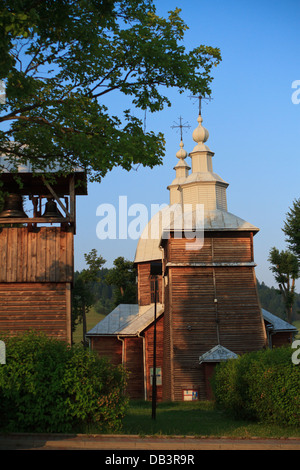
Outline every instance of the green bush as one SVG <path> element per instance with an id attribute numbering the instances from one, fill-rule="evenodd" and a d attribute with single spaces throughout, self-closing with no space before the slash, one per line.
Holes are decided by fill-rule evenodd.
<path id="1" fill-rule="evenodd" d="M 292 363 L 291 357 L 293 350 L 289 347 L 271 349 L 245 354 L 236 359 L 220 364 L 216 367 L 212 381 L 212 385 L 217 406 L 227 410 L 237 418 L 250 419 L 267 423 L 290 425 L 300 425 L 300 399 L 299 395 L 300 377 L 300 366 Z"/>
<path id="2" fill-rule="evenodd" d="M 6 343 L 6 364 L 0 366 L 0 423 L 1 429 L 17 432 L 81 432 L 85 429 L 94 428 L 98 431 L 107 430 L 115 431 L 119 429 L 128 403 L 128 398 L 124 392 L 126 385 L 126 373 L 122 367 L 115 367 L 105 360 L 100 358 L 94 353 L 77 346 L 70 347 L 58 340 L 46 338 L 46 335 L 30 332 L 14 338 L 1 338 Z"/>

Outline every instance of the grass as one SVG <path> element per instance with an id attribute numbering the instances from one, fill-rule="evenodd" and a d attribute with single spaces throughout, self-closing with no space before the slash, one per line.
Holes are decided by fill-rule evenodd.
<path id="1" fill-rule="evenodd" d="M 298 330 L 298 332 L 296 336 L 295 335 L 295 339 L 299 340 L 300 338 L 300 320 L 297 320 L 293 322 L 293 324 Z"/>
<path id="2" fill-rule="evenodd" d="M 104 318 L 106 317 L 104 316 L 106 315 L 97 313 L 93 307 L 92 306 L 87 315 L 87 332 L 92 328 Z M 83 339 L 83 329 L 82 324 L 78 324 L 80 325 L 77 325 L 75 330 L 73 333 L 72 338 L 74 343 L 76 344 L 80 343 Z"/>
<path id="3" fill-rule="evenodd" d="M 187 436 L 192 436 L 245 438 L 255 437 L 266 438 L 275 438 L 300 437 L 300 428 L 294 427 L 282 427 L 277 425 L 251 422 L 242 420 L 236 420 L 226 414 L 225 412 L 215 409 L 213 402 L 204 402 L 200 401 L 190 402 L 158 403 L 156 411 L 156 420 L 152 419 L 152 407 L 151 402 L 146 402 L 132 401 L 128 411 L 123 421 L 123 434 L 137 434 L 143 436 L 149 435 L 168 436 L 176 435 Z"/>

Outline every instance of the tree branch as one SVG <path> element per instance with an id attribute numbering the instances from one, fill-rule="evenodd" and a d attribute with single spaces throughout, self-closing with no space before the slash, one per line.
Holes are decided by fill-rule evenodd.
<path id="1" fill-rule="evenodd" d="M 34 61 L 38 54 L 41 50 L 41 46 L 39 46 L 34 55 L 31 59 L 24 72 L 26 74 L 31 70 L 33 69 L 30 67 L 33 61 Z"/>
<path id="2" fill-rule="evenodd" d="M 38 108 L 44 105 L 48 106 L 55 103 L 63 103 L 67 100 L 59 98 L 61 99 L 51 100 L 43 100 L 36 103 L 32 105 L 26 106 L 13 111 L 10 113 L 4 116 L 0 117 L 0 122 L 5 122 L 3 121 L 11 120 L 11 117 L 14 116 L 14 119 L 18 119 L 17 114 L 21 114 Z"/>

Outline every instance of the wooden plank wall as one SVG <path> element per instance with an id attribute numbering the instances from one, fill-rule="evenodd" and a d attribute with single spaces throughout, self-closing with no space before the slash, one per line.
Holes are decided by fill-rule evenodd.
<path id="1" fill-rule="evenodd" d="M 146 379 L 147 399 L 152 399 L 152 385 L 150 379 L 150 369 L 153 368 L 154 334 L 154 323 L 144 331 L 145 341 L 145 359 Z M 156 325 L 156 367 L 162 369 L 162 379 L 164 376 L 163 357 L 164 333 L 163 329 L 164 325 L 163 316 L 162 314 L 157 320 Z M 157 400 L 162 400 L 162 385 L 157 385 Z"/>
<path id="2" fill-rule="evenodd" d="M 239 354 L 249 351 L 261 349 L 265 344 L 266 338 L 264 324 L 262 317 L 256 286 L 256 281 L 254 269 L 249 267 L 230 267 L 228 268 L 215 268 L 216 290 L 220 335 L 220 340 L 221 344 Z"/>
<path id="3" fill-rule="evenodd" d="M 163 362 L 163 381 L 162 399 L 165 401 L 171 401 L 172 399 L 173 369 L 173 348 L 171 327 L 172 323 L 172 304 L 169 302 L 172 297 L 172 293 L 170 287 L 172 285 L 171 278 L 172 274 L 172 270 L 169 271 L 168 281 L 165 285 L 164 290 L 164 306 L 163 329 L 163 343 L 164 347 Z"/>
<path id="4" fill-rule="evenodd" d="M 204 400 L 204 378 L 199 363 L 199 356 L 217 344 L 217 336 L 215 310 L 214 301 L 213 268 L 206 268 L 179 267 L 177 268 L 172 268 L 172 295 L 170 302 L 172 305 L 172 313 L 171 332 L 173 348 L 173 356 L 172 399 L 181 401 L 183 389 L 197 389 L 199 392 L 199 397 Z"/>
<path id="5" fill-rule="evenodd" d="M 97 352 L 100 357 L 106 357 L 115 366 L 123 364 L 129 374 L 129 377 L 127 391 L 131 399 L 144 399 L 144 376 L 143 353 L 143 338 L 139 337 L 126 337 L 119 339 L 115 336 L 95 336 L 91 338 L 91 349 Z"/>
<path id="6" fill-rule="evenodd" d="M 58 227 L 41 227 L 30 231 L 28 227 L 6 227 L 0 229 L 0 331 L 13 334 L 31 329 L 42 331 L 51 336 L 71 342 L 71 285 L 73 281 L 73 233 L 65 231 Z"/>
<path id="7" fill-rule="evenodd" d="M 274 347 L 280 347 L 285 346 L 292 343 L 293 339 L 293 334 L 289 332 L 279 332 L 271 336 L 271 346 Z"/>
<path id="8" fill-rule="evenodd" d="M 148 263 L 144 263 L 138 264 L 137 270 L 138 274 L 138 304 L 142 306 L 151 304 L 154 300 L 151 297 L 151 279 L 155 279 L 150 274 L 150 262 Z M 162 298 L 162 276 L 158 276 L 158 283 L 157 302 L 161 302 Z"/>
<path id="9" fill-rule="evenodd" d="M 113 365 L 118 365 L 122 364 L 122 343 L 117 337 L 113 336 L 109 337 L 99 336 L 99 337 L 95 336 L 91 338 L 91 349 L 97 352 L 100 357 L 107 357 Z"/>
<path id="10" fill-rule="evenodd" d="M 140 263 L 142 264 L 138 264 L 138 271 L 137 269 L 138 275 L 138 304 L 142 306 L 143 305 L 147 305 L 151 303 L 151 299 L 150 278 L 150 263 Z"/>
<path id="11" fill-rule="evenodd" d="M 72 282 L 73 278 L 73 233 L 64 231 L 59 227 L 41 227 L 34 231 L 29 231 L 27 227 L 20 228 L 4 228 L 0 229 L 0 282 L 4 283 L 19 282 Z"/>
<path id="12" fill-rule="evenodd" d="M 167 253 L 167 262 L 178 263 L 195 263 L 224 262 L 249 262 L 253 261 L 252 239 L 251 234 L 247 232 L 229 233 L 231 232 L 214 234 L 210 232 L 205 233 L 203 248 L 199 250 L 186 250 L 186 244 L 195 244 L 195 239 L 186 239 L 170 238 L 168 242 Z"/>
<path id="13" fill-rule="evenodd" d="M 124 351 L 124 365 L 129 373 L 129 377 L 127 391 L 131 399 L 144 399 L 144 375 L 143 352 L 143 338 L 139 337 L 134 337 L 132 338 L 128 337 L 124 339 L 125 346 Z"/>
<path id="14" fill-rule="evenodd" d="M 71 335 L 70 286 L 66 284 L 58 283 L 0 283 L 0 331 L 4 334 L 15 335 L 30 330 L 42 331 L 49 336 L 69 342 L 71 342 Z"/>

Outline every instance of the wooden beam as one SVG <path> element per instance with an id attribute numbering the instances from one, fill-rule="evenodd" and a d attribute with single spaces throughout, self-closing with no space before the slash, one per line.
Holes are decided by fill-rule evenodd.
<path id="1" fill-rule="evenodd" d="M 0 218 L 0 224 L 10 225 L 13 224 L 22 224 L 41 223 L 69 223 L 71 218 L 67 217 L 68 218 L 62 217 L 37 217 L 35 218 Z"/>
<path id="2" fill-rule="evenodd" d="M 76 232 L 76 205 L 75 186 L 75 176 L 73 175 L 72 174 L 69 180 L 69 184 L 70 204 L 70 221 L 73 225 L 74 229 L 74 235 Z"/>

